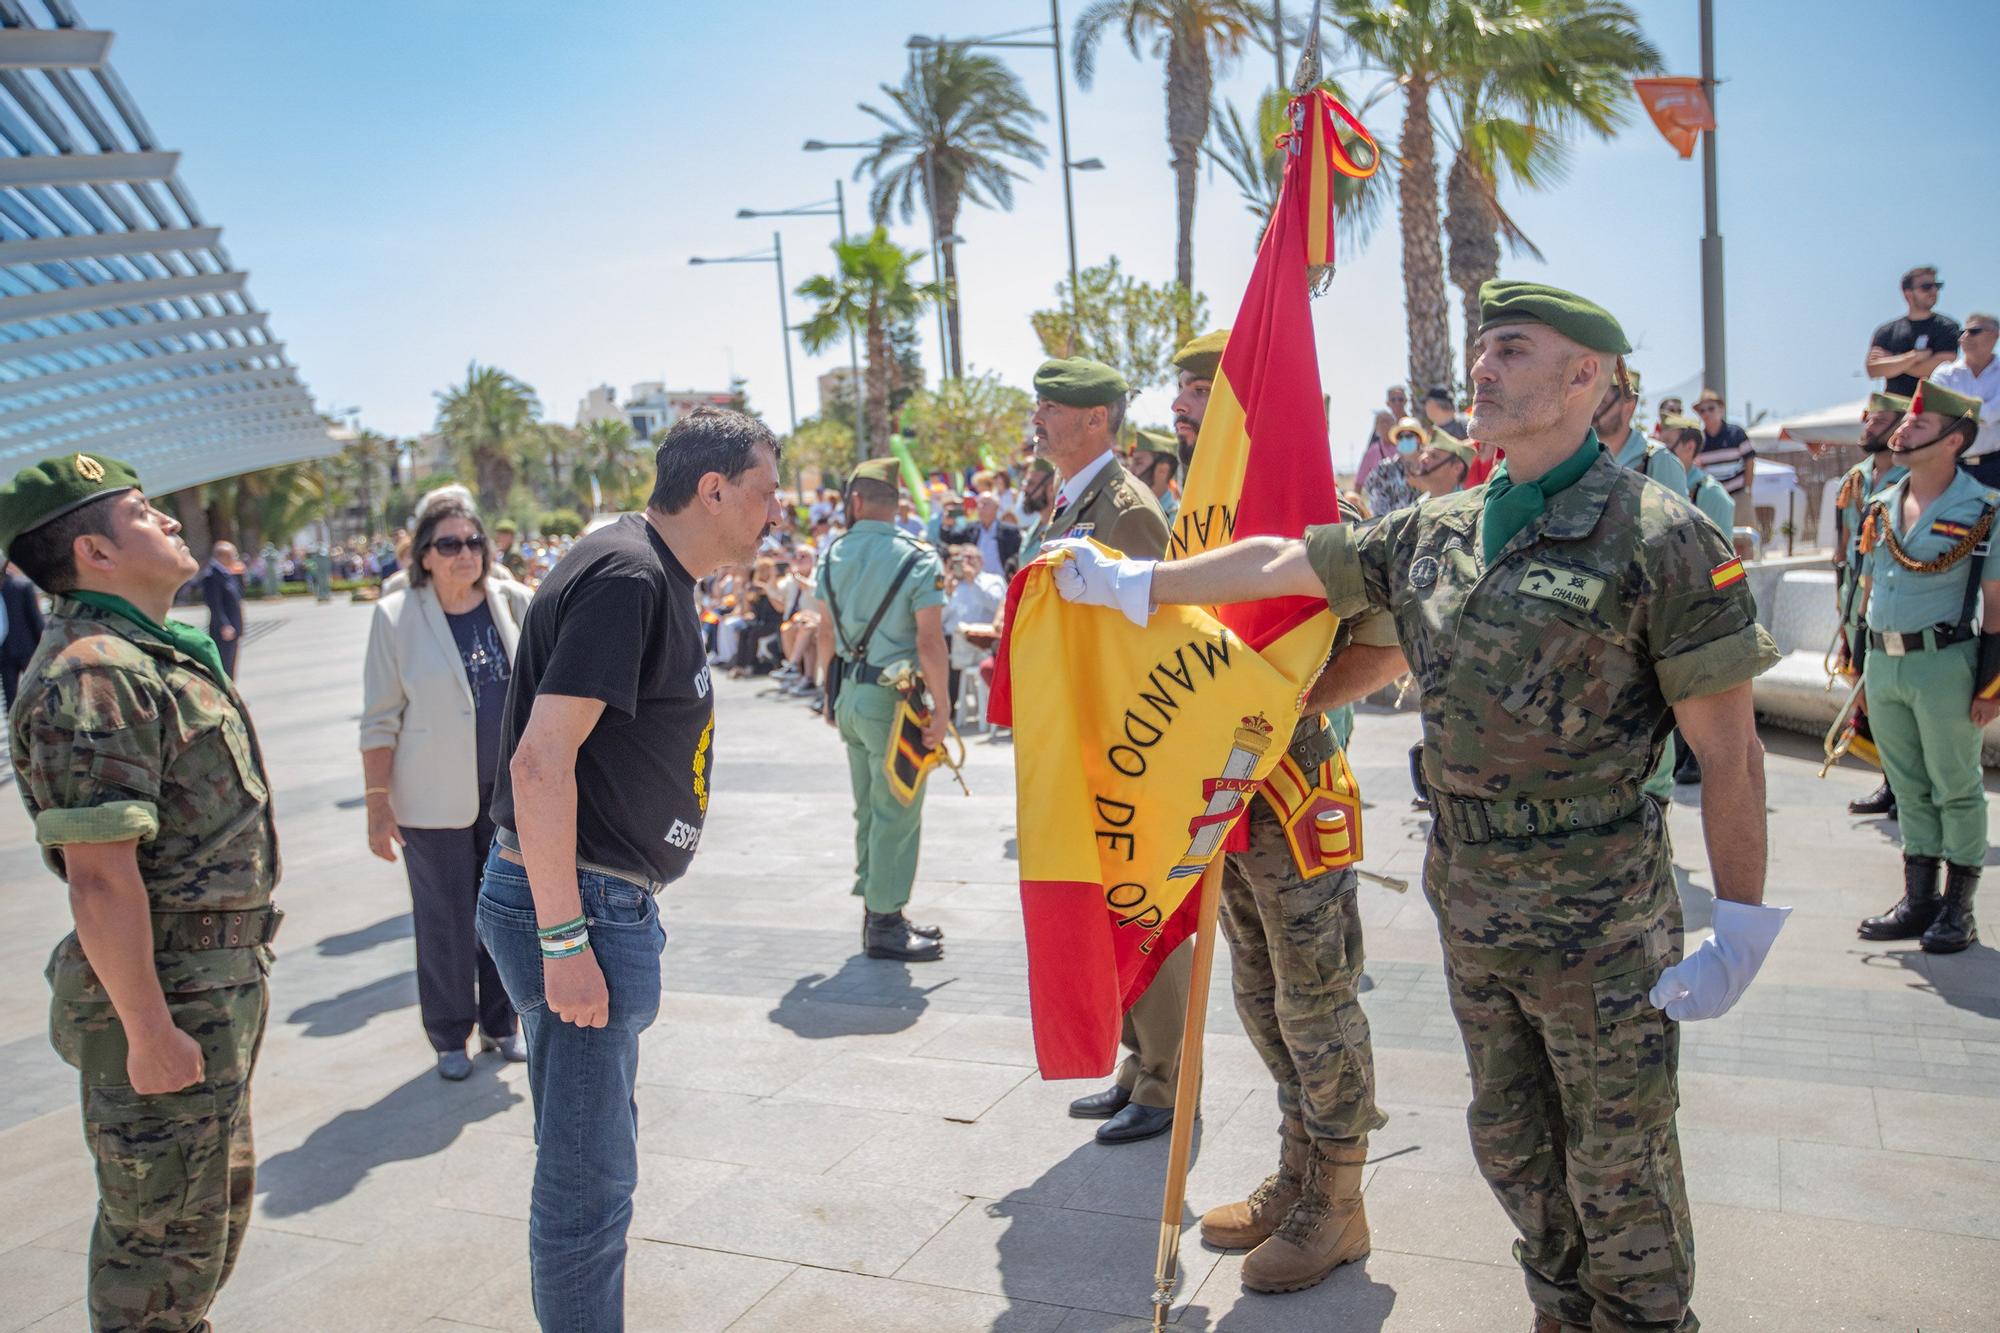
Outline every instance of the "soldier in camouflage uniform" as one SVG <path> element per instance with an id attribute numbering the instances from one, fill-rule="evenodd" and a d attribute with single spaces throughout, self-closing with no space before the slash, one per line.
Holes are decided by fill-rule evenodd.
<path id="1" fill-rule="evenodd" d="M 1252 1248 L 1242 1278 L 1255 1291 L 1294 1291 L 1315 1285 L 1341 1263 L 1364 1256 L 1370 1243 L 1358 1191 L 1369 1133 L 1387 1121 L 1375 1104 L 1372 1044 L 1358 995 L 1365 957 L 1357 900 L 1358 874 L 1352 867 L 1304 876 L 1269 800 L 1259 796 L 1246 821 L 1248 847 L 1225 857 L 1218 919 L 1229 942 L 1234 1002 L 1246 1032 L 1275 1079 L 1281 1116 L 1279 1169 L 1241 1201 L 1210 1209 L 1200 1221 L 1204 1241 L 1221 1248 Z M 1361 696 L 1407 671 L 1389 616 L 1372 612 L 1341 626 L 1342 651 L 1314 689 L 1316 693 L 1336 691 L 1355 672 L 1367 674 L 1346 692 Z M 1173 410 L 1183 437 L 1197 438 L 1229 330 L 1204 333 L 1175 354 L 1181 389 Z M 1316 709 L 1298 721 L 1289 748 L 1304 772 L 1316 772 L 1340 742 Z"/>
<path id="2" fill-rule="evenodd" d="M 1765 793 L 1748 682 L 1778 659 L 1724 538 L 1681 497 L 1617 466 L 1590 429 L 1591 414 L 1627 345 L 1613 317 L 1575 295 L 1529 283 L 1491 282 L 1483 290 L 1472 429 L 1508 455 L 1486 486 L 1364 524 L 1317 527 L 1300 540 L 1257 538 L 1170 565 L 1109 559 L 1078 543 L 1056 574 L 1063 595 L 1097 605 L 1214 604 L 1285 595 L 1323 595 L 1338 615 L 1386 607 L 1423 690 L 1424 776 L 1436 816 L 1424 866 L 1426 891 L 1440 924 L 1448 988 L 1474 1083 L 1468 1119 L 1476 1161 L 1514 1224 L 1538 1333 L 1690 1333 L 1693 1244 L 1674 1123 L 1679 1023 L 1726 1013 L 1761 966 L 1789 909 L 1762 907 Z M 1680 960 L 1682 924 L 1663 812 L 1642 790 L 1672 712 L 1705 767 L 1704 826 L 1715 886 L 1714 937 Z"/>
<path id="3" fill-rule="evenodd" d="M 88 1305 L 95 1330 L 199 1330 L 240 1253 L 255 1189 L 248 1087 L 264 1027 L 278 857 L 264 765 L 246 714 L 206 633 L 166 618 L 175 589 L 199 568 L 170 518 L 149 506 L 129 466 L 75 453 L 25 469 L 0 489 L 0 548 L 56 601 L 10 720 L 11 759 L 49 868 L 67 882 L 77 929 L 57 945 L 46 973 L 52 987 L 51 1038 L 59 1054 L 80 1072 L 84 1137 L 96 1165 L 100 1201 L 88 1259 Z"/>

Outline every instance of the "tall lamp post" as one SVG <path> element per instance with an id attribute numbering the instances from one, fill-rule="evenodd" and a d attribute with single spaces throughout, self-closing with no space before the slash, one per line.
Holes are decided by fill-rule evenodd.
<path id="1" fill-rule="evenodd" d="M 942 276 L 942 268 L 939 262 L 939 238 L 935 208 L 930 198 L 934 196 L 928 159 L 926 155 L 925 184 L 930 253 L 935 270 Z M 833 142 L 810 139 L 802 143 L 803 150 L 809 152 L 836 150 L 873 150 L 881 147 L 882 139 Z M 944 367 L 950 364 L 951 350 L 943 311 L 940 305 L 938 317 L 938 339 L 941 379 Z"/>
<path id="2" fill-rule="evenodd" d="M 993 48 L 1048 49 L 1053 53 L 1058 107 L 1058 123 L 1070 281 L 1072 322 L 1076 322 L 1079 275 L 1071 172 L 1102 170 L 1104 165 L 1097 157 L 1075 160 L 1071 157 L 1067 127 L 1065 74 L 1062 52 L 1059 0 L 1051 0 L 1050 40 L 1028 40 L 1011 36 L 961 39 L 917 35 L 909 38 L 905 46 L 914 52 L 941 47 L 963 49 Z"/>
<path id="3" fill-rule="evenodd" d="M 1723 244 L 1718 222 L 1716 132 L 1713 128 L 1702 133 L 1705 231 L 1701 245 L 1704 351 L 1704 387 L 1726 398 L 1726 350 L 1724 328 Z M 1714 118 L 1717 86 L 1714 69 L 1713 0 L 1701 0 L 1699 12 L 1700 22 L 1701 85 Z"/>
<path id="4" fill-rule="evenodd" d="M 776 266 L 780 318 L 781 344 L 783 348 L 788 407 L 792 434 L 797 432 L 796 402 L 790 346 L 791 329 L 788 318 L 788 296 L 783 270 L 781 237 L 775 230 L 772 236 L 773 245 L 770 253 L 725 257 L 691 257 L 688 262 L 692 266 L 724 264 L 771 263 Z"/>
<path id="5" fill-rule="evenodd" d="M 742 208 L 737 211 L 737 218 L 834 216 L 837 220 L 840 243 L 845 245 L 849 240 L 845 216 L 843 183 L 836 177 L 834 198 L 831 209 L 823 201 L 782 210 L 761 210 Z M 854 397 L 857 451 L 857 459 L 867 457 L 868 423 L 859 367 L 857 337 L 851 323 L 848 329 L 851 374 L 850 389 Z"/>

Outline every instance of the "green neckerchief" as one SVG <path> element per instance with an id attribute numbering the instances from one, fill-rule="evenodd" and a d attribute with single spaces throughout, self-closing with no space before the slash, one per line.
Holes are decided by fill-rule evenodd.
<path id="1" fill-rule="evenodd" d="M 164 625 L 154 622 L 128 601 L 114 595 L 92 591 L 74 590 L 65 595 L 78 602 L 121 617 L 162 639 L 203 666 L 216 683 L 227 689 L 228 681 L 217 645 L 207 633 L 191 625 L 170 620 Z"/>
<path id="2" fill-rule="evenodd" d="M 1509 541 L 1545 511 L 1548 500 L 1580 480 L 1596 460 L 1602 447 L 1593 428 L 1578 449 L 1567 459 L 1535 481 L 1516 483 L 1509 477 L 1507 461 L 1501 461 L 1486 482 L 1481 531 L 1484 558 L 1489 567 Z"/>

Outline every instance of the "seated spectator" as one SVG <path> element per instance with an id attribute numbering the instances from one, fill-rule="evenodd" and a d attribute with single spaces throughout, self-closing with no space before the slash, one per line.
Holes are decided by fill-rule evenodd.
<path id="1" fill-rule="evenodd" d="M 971 545 L 978 548 L 988 570 L 1011 574 L 1020 549 L 1021 539 L 1018 527 L 1001 519 L 998 513 L 998 501 L 991 495 L 975 496 L 976 519 L 944 532 L 941 544 L 947 547 Z"/>
<path id="2" fill-rule="evenodd" d="M 1392 435 L 1395 452 L 1380 463 L 1361 481 L 1361 489 L 1373 514 L 1380 515 L 1415 504 L 1420 496 L 1409 480 L 1420 451 L 1429 441 L 1430 434 L 1422 423 L 1407 416 L 1396 423 Z"/>
<path id="3" fill-rule="evenodd" d="M 1410 485 L 1424 498 L 1434 498 L 1460 490 L 1476 458 L 1476 451 L 1470 443 L 1439 432 L 1418 453 L 1415 465 L 1409 476 Z"/>
<path id="4" fill-rule="evenodd" d="M 783 615 L 781 607 L 776 560 L 767 556 L 756 560 L 747 590 L 738 608 L 739 627 L 730 669 L 730 677 L 739 679 L 755 674 L 765 674 L 776 666 L 775 652 Z"/>
<path id="5" fill-rule="evenodd" d="M 951 709 L 956 710 L 963 672 L 978 669 L 993 650 L 970 641 L 962 631 L 965 625 L 992 626 L 999 617 L 1007 594 L 1007 583 L 996 574 L 985 572 L 983 559 L 976 544 L 951 549 L 946 566 L 948 599 L 941 618 L 948 644 L 948 698 Z"/>

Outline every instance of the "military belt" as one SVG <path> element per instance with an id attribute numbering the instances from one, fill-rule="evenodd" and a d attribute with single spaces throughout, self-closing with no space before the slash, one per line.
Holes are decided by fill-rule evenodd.
<path id="1" fill-rule="evenodd" d="M 1590 794 L 1564 798 L 1488 800 L 1429 789 L 1428 796 L 1438 827 L 1455 841 L 1470 844 L 1559 834 L 1613 823 L 1637 810 L 1645 795 L 1637 784 L 1618 784 Z"/>
<path id="2" fill-rule="evenodd" d="M 846 683 L 866 685 L 880 685 L 884 672 L 883 668 L 866 662 L 849 662 L 845 668 Z"/>
<path id="3" fill-rule="evenodd" d="M 276 935 L 283 913 L 274 905 L 231 912 L 159 912 L 152 915 L 155 952 L 171 952 L 253 947 L 269 943 Z"/>
<path id="4" fill-rule="evenodd" d="M 1303 771 L 1309 774 L 1315 771 L 1335 754 L 1336 744 L 1331 728 L 1320 722 L 1315 730 L 1305 731 L 1303 722 L 1287 752 Z"/>
<path id="5" fill-rule="evenodd" d="M 1905 632 L 1885 632 L 1869 631 L 1870 646 L 1897 658 L 1915 652 L 1931 651 L 1975 638 L 1975 631 L 1968 625 L 1949 626 L 1939 625 L 1919 631 Z"/>

